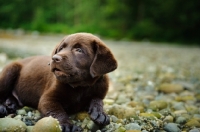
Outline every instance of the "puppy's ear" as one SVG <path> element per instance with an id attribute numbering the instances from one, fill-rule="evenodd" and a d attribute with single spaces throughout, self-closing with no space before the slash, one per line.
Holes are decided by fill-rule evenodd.
<path id="1" fill-rule="evenodd" d="M 116 69 L 117 67 L 117 62 L 110 50 L 102 43 L 104 42 L 98 41 L 94 41 L 92 44 L 95 52 L 95 56 L 93 61 L 90 67 L 90 73 L 93 78 L 110 72 Z"/>

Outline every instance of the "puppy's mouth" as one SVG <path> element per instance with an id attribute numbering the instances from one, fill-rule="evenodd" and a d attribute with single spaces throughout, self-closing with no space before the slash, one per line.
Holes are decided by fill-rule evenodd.
<path id="1" fill-rule="evenodd" d="M 53 68 L 52 71 L 56 76 L 67 77 L 71 77 L 72 75 L 71 74 L 67 74 L 61 70 L 57 68 Z"/>

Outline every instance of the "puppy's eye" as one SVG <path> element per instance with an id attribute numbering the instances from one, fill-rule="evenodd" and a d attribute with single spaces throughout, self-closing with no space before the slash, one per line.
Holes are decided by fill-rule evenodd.
<path id="1" fill-rule="evenodd" d="M 60 52 L 63 48 L 63 47 L 62 45 L 59 49 Z"/>
<path id="2" fill-rule="evenodd" d="M 83 53 L 83 50 L 80 48 L 76 48 L 76 51 L 82 53 Z"/>

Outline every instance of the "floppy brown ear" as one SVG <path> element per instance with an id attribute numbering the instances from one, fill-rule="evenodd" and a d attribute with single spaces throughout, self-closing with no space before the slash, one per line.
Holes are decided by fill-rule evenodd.
<path id="1" fill-rule="evenodd" d="M 93 43 L 94 49 L 96 52 L 95 51 L 95 56 L 93 61 L 90 67 L 90 73 L 93 78 L 110 72 L 116 69 L 117 67 L 117 62 L 110 50 L 101 42 L 94 41 Z"/>

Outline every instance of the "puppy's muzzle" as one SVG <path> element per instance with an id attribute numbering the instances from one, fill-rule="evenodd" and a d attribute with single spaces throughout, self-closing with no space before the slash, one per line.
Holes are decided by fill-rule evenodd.
<path id="1" fill-rule="evenodd" d="M 55 54 L 52 58 L 52 60 L 56 62 L 57 63 L 61 62 L 63 58 L 62 57 L 62 56 Z"/>

